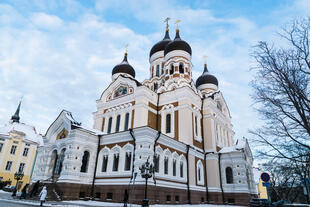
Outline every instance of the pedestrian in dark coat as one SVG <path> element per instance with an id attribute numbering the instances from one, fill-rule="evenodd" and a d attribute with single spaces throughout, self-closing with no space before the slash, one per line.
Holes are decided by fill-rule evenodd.
<path id="1" fill-rule="evenodd" d="M 29 196 L 30 198 L 34 196 L 38 193 L 39 185 L 40 185 L 40 181 L 38 180 L 34 185 L 31 191 Z"/>
<path id="2" fill-rule="evenodd" d="M 127 207 L 128 199 L 129 195 L 128 197 L 128 192 L 126 188 L 124 195 L 124 206 L 122 207 Z"/>
<path id="3" fill-rule="evenodd" d="M 27 193 L 27 191 L 29 184 L 26 184 L 22 190 L 20 198 L 20 199 L 24 198 L 22 199 L 26 199 Z"/>

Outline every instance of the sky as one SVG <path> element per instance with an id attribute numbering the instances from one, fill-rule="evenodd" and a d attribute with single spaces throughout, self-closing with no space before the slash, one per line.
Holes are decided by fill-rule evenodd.
<path id="1" fill-rule="evenodd" d="M 63 109 L 71 111 L 76 120 L 89 127 L 93 126 L 93 117 L 92 112 L 96 111 L 96 101 L 104 90 L 111 82 L 111 72 L 114 66 L 122 61 L 125 45 L 129 43 L 128 52 L 128 61 L 135 68 L 137 80 L 142 81 L 149 77 L 149 52 L 152 46 L 163 38 L 165 29 L 164 19 L 170 16 L 170 37 L 174 39 L 176 26 L 173 22 L 177 19 L 181 20 L 179 25 L 181 38 L 189 43 L 192 49 L 193 79 L 196 80 L 203 70 L 203 56 L 207 54 L 208 70 L 219 79 L 219 88 L 223 94 L 231 113 L 235 139 L 243 137 L 250 138 L 249 129 L 253 129 L 261 124 L 259 115 L 254 110 L 255 106 L 251 98 L 252 90 L 249 82 L 254 79 L 253 72 L 249 69 L 256 64 L 250 54 L 258 41 L 266 41 L 277 45 L 285 44 L 279 39 L 278 32 L 295 18 L 303 18 L 310 14 L 310 0 L 233 0 L 198 0 L 194 1 L 176 0 L 158 0 L 154 1 L 144 0 L 93 0 L 87 1 L 79 0 L 0 0 L 0 125 L 7 124 L 14 113 L 19 101 L 23 97 L 20 115 L 21 122 L 35 126 L 38 132 L 44 134 L 49 126 Z"/>

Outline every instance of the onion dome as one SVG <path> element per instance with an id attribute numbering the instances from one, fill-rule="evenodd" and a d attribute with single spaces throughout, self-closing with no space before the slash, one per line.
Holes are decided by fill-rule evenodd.
<path id="1" fill-rule="evenodd" d="M 208 72 L 207 65 L 205 62 L 204 66 L 204 70 L 202 75 L 198 77 L 198 79 L 196 81 L 196 85 L 197 89 L 200 85 L 207 84 L 213 84 L 217 86 L 218 86 L 218 81 L 216 77 Z"/>
<path id="2" fill-rule="evenodd" d="M 172 51 L 177 50 L 182 50 L 188 52 L 191 56 L 192 52 L 190 45 L 185 41 L 181 39 L 179 33 L 179 29 L 176 30 L 176 35 L 174 40 L 167 45 L 165 49 L 164 54 L 165 55 Z"/>
<path id="3" fill-rule="evenodd" d="M 131 75 L 134 79 L 135 77 L 135 71 L 133 67 L 128 63 L 127 58 L 127 51 L 124 56 L 124 58 L 122 62 L 114 67 L 112 71 L 112 75 L 119 73 L 125 73 Z"/>
<path id="4" fill-rule="evenodd" d="M 169 32 L 168 28 L 166 28 L 166 32 L 164 37 L 163 40 L 160 41 L 155 44 L 151 49 L 150 53 L 150 57 L 157 52 L 162 51 L 164 51 L 166 47 L 171 41 L 169 34 Z"/>

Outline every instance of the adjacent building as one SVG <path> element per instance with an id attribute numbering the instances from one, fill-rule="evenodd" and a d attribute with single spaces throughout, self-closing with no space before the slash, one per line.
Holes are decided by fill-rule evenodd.
<path id="1" fill-rule="evenodd" d="M 223 95 L 219 88 L 219 83 L 216 77 L 210 73 L 206 63 L 202 68 L 203 74 L 194 82 L 192 78 L 192 50 L 189 44 L 181 38 L 179 29 L 176 30 L 175 38 L 170 40 L 168 24 L 164 39 L 155 44 L 150 51 L 149 60 L 149 77 L 143 82 L 136 81 L 134 67 L 129 64 L 127 51 L 124 56 L 123 61 L 112 69 L 112 81 L 97 100 L 97 110 L 93 113 L 94 121 L 93 129 L 86 128 L 73 118 L 72 114 L 68 111 L 63 110 L 47 131 L 44 137 L 44 146 L 39 148 L 38 160 L 36 164 L 34 181 L 41 180 L 47 185 L 51 192 L 55 192 L 55 198 L 69 199 L 94 198 L 103 201 L 122 202 L 126 190 L 129 194 L 129 202 L 140 203 L 143 198 L 145 181 L 141 176 L 139 167 L 148 160 L 154 165 L 153 179 L 149 179 L 148 196 L 150 203 L 172 204 L 191 203 L 224 203 L 247 204 L 250 198 L 257 195 L 252 169 L 253 159 L 247 140 L 241 139 L 234 141 L 230 112 Z"/>
<path id="2" fill-rule="evenodd" d="M 7 181 L 11 182 L 11 185 L 15 186 L 16 184 L 19 189 L 23 187 L 26 183 L 30 183 L 32 175 L 37 154 L 37 147 L 43 143 L 41 135 L 37 133 L 35 127 L 25 124 L 20 122 L 20 118 L 19 114 L 21 105 L 21 101 L 15 113 L 12 117 L 9 123 L 1 127 L 0 128 L 0 177 L 1 181 Z M 23 178 L 17 184 L 14 178 L 14 173 L 19 172 L 24 174 Z"/>

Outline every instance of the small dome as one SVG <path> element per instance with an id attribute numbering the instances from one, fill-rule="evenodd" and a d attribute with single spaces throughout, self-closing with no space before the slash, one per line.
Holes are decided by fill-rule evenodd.
<path id="1" fill-rule="evenodd" d="M 202 75 L 198 77 L 198 79 L 196 81 L 196 85 L 197 89 L 200 85 L 207 84 L 213 84 L 217 86 L 218 86 L 218 81 L 216 77 L 208 72 L 207 65 L 206 63 L 204 66 L 204 71 Z"/>
<path id="2" fill-rule="evenodd" d="M 154 54 L 159 51 L 164 51 L 166 47 L 171 41 L 169 34 L 169 31 L 170 30 L 166 29 L 165 38 L 164 36 L 163 40 L 160 41 L 155 44 L 152 48 L 150 52 L 150 57 Z"/>
<path id="3" fill-rule="evenodd" d="M 114 67 L 112 71 L 112 75 L 119 73 L 126 73 L 130 75 L 134 78 L 135 78 L 135 71 L 133 67 L 128 63 L 127 58 L 127 53 L 125 53 L 123 61 L 119 64 Z"/>
<path id="4" fill-rule="evenodd" d="M 179 30 L 177 28 L 175 39 L 167 45 L 165 49 L 164 54 L 165 55 L 174 50 L 182 50 L 188 52 L 191 56 L 192 52 L 190 45 L 185 41 L 181 39 L 179 34 Z"/>

